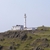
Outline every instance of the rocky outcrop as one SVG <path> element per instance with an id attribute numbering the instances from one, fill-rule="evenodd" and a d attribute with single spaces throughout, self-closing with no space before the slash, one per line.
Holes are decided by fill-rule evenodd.
<path id="1" fill-rule="evenodd" d="M 0 50 L 2 50 L 3 46 L 0 45 Z"/>
<path id="2" fill-rule="evenodd" d="M 8 31 L 6 32 L 1 34 L 2 38 L 1 40 L 3 40 L 3 38 L 6 38 L 4 37 L 9 38 L 19 38 L 21 40 L 26 40 L 27 36 L 27 33 L 26 32 L 16 31 Z"/>

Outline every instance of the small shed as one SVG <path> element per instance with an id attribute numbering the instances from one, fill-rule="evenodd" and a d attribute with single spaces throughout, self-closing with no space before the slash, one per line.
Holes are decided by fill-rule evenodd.
<path id="1" fill-rule="evenodd" d="M 24 28 L 24 30 L 35 30 L 35 28 L 31 27 L 29 28 Z"/>

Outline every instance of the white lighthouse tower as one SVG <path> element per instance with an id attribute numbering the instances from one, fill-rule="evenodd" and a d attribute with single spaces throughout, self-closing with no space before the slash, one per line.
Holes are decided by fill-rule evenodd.
<path id="1" fill-rule="evenodd" d="M 24 14 L 24 28 L 26 28 L 26 18 L 27 18 L 26 14 Z"/>

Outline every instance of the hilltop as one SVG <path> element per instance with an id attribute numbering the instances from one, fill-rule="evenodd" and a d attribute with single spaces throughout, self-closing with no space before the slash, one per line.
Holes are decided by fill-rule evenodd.
<path id="1" fill-rule="evenodd" d="M 50 28 L 46 27 L 38 27 L 36 30 L 32 31 L 33 30 L 27 31 L 28 30 L 22 31 L 8 31 L 1 33 L 0 34 L 0 50 L 50 50 Z"/>

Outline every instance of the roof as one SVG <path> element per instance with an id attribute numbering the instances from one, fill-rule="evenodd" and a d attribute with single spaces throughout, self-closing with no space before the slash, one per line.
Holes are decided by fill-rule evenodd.
<path id="1" fill-rule="evenodd" d="M 24 26 L 22 25 L 15 25 L 18 26 Z"/>

